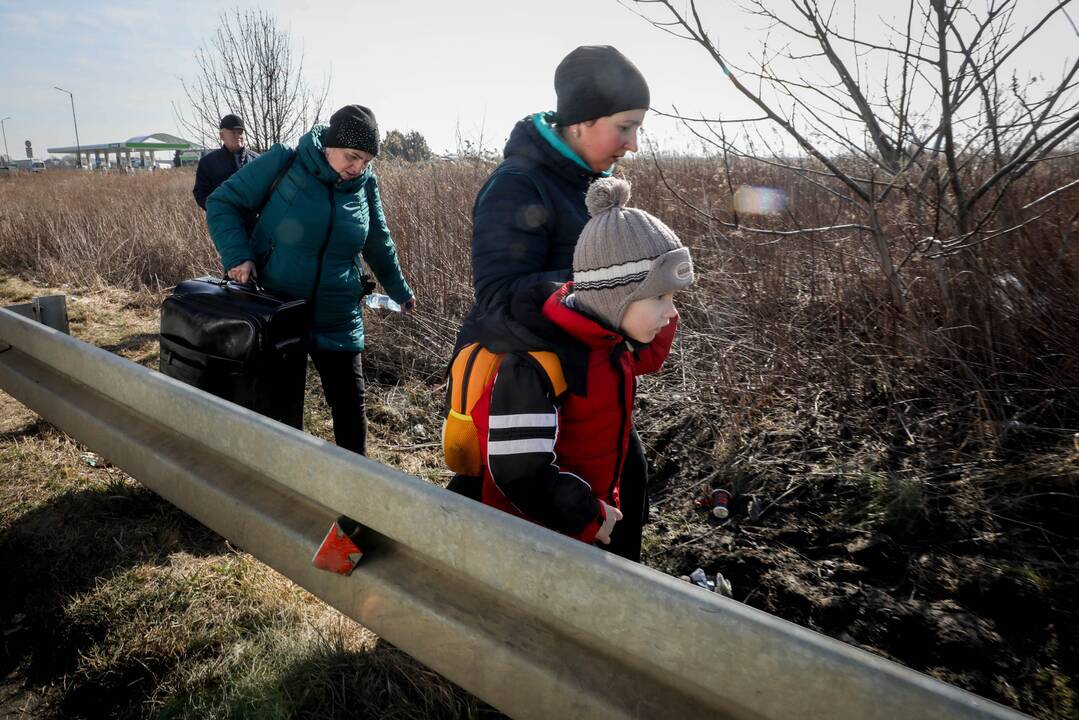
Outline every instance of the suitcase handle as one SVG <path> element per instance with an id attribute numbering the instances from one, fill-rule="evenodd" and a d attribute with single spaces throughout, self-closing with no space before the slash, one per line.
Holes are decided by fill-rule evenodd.
<path id="1" fill-rule="evenodd" d="M 302 345 L 304 341 L 304 337 L 295 337 L 279 342 L 275 343 L 274 348 L 279 352 L 283 351 L 288 348 Z"/>
<path id="2" fill-rule="evenodd" d="M 265 294 L 265 290 L 261 284 L 256 279 L 254 274 L 251 275 L 249 282 L 243 283 L 230 279 L 227 274 L 224 273 L 220 284 L 224 286 L 230 283 L 245 287 L 253 288 L 258 294 Z"/>

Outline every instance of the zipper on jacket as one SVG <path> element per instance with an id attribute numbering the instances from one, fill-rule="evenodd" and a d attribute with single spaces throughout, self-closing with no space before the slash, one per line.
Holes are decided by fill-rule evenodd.
<path id="1" fill-rule="evenodd" d="M 335 222 L 335 213 L 336 209 L 334 201 L 333 186 L 329 186 L 330 214 L 330 219 L 324 241 L 320 249 L 317 262 L 315 280 L 311 295 L 310 308 L 312 323 L 314 323 L 317 300 L 317 294 L 319 289 L 324 258 L 326 252 L 328 247 Z"/>
<path id="2" fill-rule="evenodd" d="M 624 459 L 624 447 L 628 441 L 629 426 L 626 393 L 626 370 L 622 360 L 624 352 L 618 352 L 616 357 L 612 357 L 612 364 L 615 364 L 619 374 L 618 390 L 619 402 L 621 410 L 619 437 L 614 473 L 608 493 L 609 504 L 615 506 L 613 495 L 614 489 L 619 485 Z M 622 344 L 615 347 L 622 348 Z"/>

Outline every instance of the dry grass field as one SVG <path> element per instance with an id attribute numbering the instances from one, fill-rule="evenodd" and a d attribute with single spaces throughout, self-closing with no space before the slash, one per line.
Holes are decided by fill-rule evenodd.
<path id="1" fill-rule="evenodd" d="M 1078 186 L 1041 205 L 1038 220 L 964 252 L 937 258 L 931 251 L 932 220 L 915 196 L 898 192 L 878 212 L 904 285 L 906 305 L 896 309 L 874 254 L 855 230 L 775 235 L 731 227 L 730 187 L 745 184 L 783 189 L 791 200 L 787 216 L 749 219 L 765 229 L 837 225 L 861 220 L 824 188 L 782 171 L 734 165 L 699 159 L 662 159 L 662 177 L 650 160 L 638 159 L 622 168 L 634 187 L 633 202 L 665 220 L 693 250 L 700 280 L 680 301 L 685 324 L 665 370 L 641 383 L 637 422 L 655 469 L 645 563 L 678 576 L 699 567 L 732 580 L 735 598 L 1042 718 L 1079 718 L 1079 455 L 1072 438 L 1079 431 Z M 0 568 L 18 590 L 1 599 L 5 713 L 29 703 L 34 717 L 475 717 L 492 711 L 337 615 L 110 467 L 88 465 L 79 446 L 0 394 Z M 148 365 L 156 365 L 155 308 L 168 285 L 218 268 L 201 213 L 189 197 L 193 176 L 183 170 L 136 176 L 92 176 L 58 173 L 0 181 L 0 301 L 11 304 L 54 287 L 69 294 L 73 334 Z M 365 369 L 371 383 L 372 457 L 437 483 L 445 480 L 437 455 L 442 370 L 470 296 L 469 238 L 471 201 L 491 166 L 464 162 L 377 166 L 392 231 L 421 310 L 412 317 L 370 315 Z M 1001 228 L 1020 208 L 1079 175 L 1074 157 L 1031 171 L 999 206 Z M 711 486 L 735 492 L 732 517 L 722 523 L 693 504 Z M 327 411 L 311 391 L 305 429 L 328 438 Z"/>

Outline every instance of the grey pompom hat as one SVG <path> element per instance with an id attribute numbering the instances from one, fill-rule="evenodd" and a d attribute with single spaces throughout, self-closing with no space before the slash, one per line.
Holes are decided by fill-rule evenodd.
<path id="1" fill-rule="evenodd" d="M 606 176 L 595 181 L 586 195 L 586 205 L 592 216 L 582 230 L 573 257 L 574 300 L 576 307 L 597 318 L 613 329 L 619 329 L 626 310 L 633 301 L 664 294 L 685 288 L 694 281 L 694 273 L 690 253 L 671 229 L 658 219 L 643 210 L 626 207 L 630 194 L 630 185 L 624 180 Z"/>

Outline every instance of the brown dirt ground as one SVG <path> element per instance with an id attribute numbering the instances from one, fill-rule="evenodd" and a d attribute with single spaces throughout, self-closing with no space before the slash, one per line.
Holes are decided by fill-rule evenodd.
<path id="1" fill-rule="evenodd" d="M 1042 718 L 1079 718 L 1075 694 L 1079 672 L 1079 535 L 1079 451 L 1054 436 L 1012 455 L 1004 446 L 991 455 L 936 465 L 930 451 L 913 448 L 898 468 L 871 461 L 881 448 L 861 448 L 842 461 L 814 462 L 813 448 L 838 446 L 821 427 L 791 425 L 759 438 L 769 448 L 756 463 L 715 463 L 721 441 L 717 420 L 690 405 L 642 432 L 656 462 L 653 490 L 653 519 L 646 563 L 681 576 L 698 567 L 729 579 L 737 600 Z M 705 487 L 725 487 L 735 492 L 729 519 L 719 520 L 693 503 Z"/>

